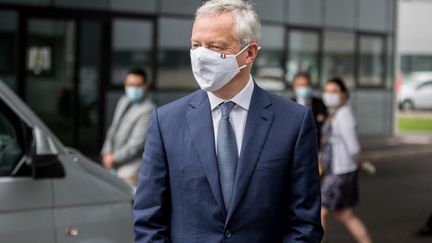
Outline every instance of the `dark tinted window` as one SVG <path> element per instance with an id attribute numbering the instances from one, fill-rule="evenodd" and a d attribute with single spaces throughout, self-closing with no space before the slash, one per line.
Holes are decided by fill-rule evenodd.
<path id="1" fill-rule="evenodd" d="M 1 109 L 0 118 L 0 176 L 9 176 L 12 172 L 20 160 L 23 156 L 24 152 L 23 139 L 23 128 L 22 124 L 17 116 L 0 100 L 0 111 Z"/>

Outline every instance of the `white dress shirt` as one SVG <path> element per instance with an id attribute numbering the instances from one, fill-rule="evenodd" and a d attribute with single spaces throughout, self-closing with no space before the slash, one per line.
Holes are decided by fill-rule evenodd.
<path id="1" fill-rule="evenodd" d="M 224 102 L 231 101 L 236 104 L 233 108 L 230 114 L 230 122 L 233 128 L 235 134 L 238 151 L 239 156 L 240 156 L 243 139 L 243 136 L 246 124 L 247 117 L 250 104 L 254 88 L 254 84 L 251 75 L 249 80 L 245 87 L 235 96 L 229 100 L 224 100 L 219 98 L 212 93 L 207 91 L 211 108 L 214 132 L 215 142 L 215 146 L 217 146 L 217 138 L 219 124 L 221 117 L 221 110 L 219 105 Z M 217 147 L 215 148 L 217 152 Z"/>

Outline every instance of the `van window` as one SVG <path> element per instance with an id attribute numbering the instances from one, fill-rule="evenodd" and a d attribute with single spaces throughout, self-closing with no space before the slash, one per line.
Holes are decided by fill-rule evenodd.
<path id="1" fill-rule="evenodd" d="M 0 164 L 0 176 L 10 176 L 19 161 L 20 161 L 24 154 L 23 139 L 23 127 L 21 122 L 17 116 L 1 101 L 0 102 Z"/>

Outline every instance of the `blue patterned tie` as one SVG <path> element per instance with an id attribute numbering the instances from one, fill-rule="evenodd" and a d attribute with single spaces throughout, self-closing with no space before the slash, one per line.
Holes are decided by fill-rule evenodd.
<path id="1" fill-rule="evenodd" d="M 218 129 L 217 136 L 217 149 L 218 165 L 221 187 L 225 204 L 225 208 L 228 210 L 230 205 L 233 193 L 233 187 L 236 174 L 237 165 L 238 159 L 238 152 L 235 134 L 233 129 L 229 120 L 229 115 L 231 111 L 235 104 L 231 101 L 220 104 L 221 114 L 221 118 Z"/>

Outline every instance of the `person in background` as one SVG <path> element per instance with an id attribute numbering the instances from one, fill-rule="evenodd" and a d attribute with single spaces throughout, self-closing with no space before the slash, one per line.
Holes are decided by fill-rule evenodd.
<path id="1" fill-rule="evenodd" d="M 101 153 L 103 166 L 108 169 L 127 182 L 134 188 L 136 184 L 144 146 L 145 139 L 150 122 L 152 113 L 155 108 L 154 104 L 149 96 L 149 89 L 150 85 L 148 81 L 147 76 L 144 70 L 137 68 L 129 70 L 124 80 L 125 92 L 120 98 L 116 106 L 113 119 L 108 131 L 106 137 Z"/>
<path id="2" fill-rule="evenodd" d="M 311 108 L 316 124 L 317 130 L 318 146 L 321 138 L 321 128 L 327 116 L 327 108 L 321 99 L 313 96 L 312 82 L 309 74 L 305 72 L 299 72 L 294 76 L 293 81 L 293 88 L 295 95 L 294 101 L 300 104 Z"/>
<path id="3" fill-rule="evenodd" d="M 355 118 L 351 109 L 347 104 L 349 97 L 349 93 L 343 81 L 338 78 L 333 78 L 328 81 L 324 87 L 323 100 L 325 104 L 329 109 L 329 115 L 322 128 L 322 143 L 320 153 L 320 161 L 324 169 L 321 188 L 322 202 L 321 216 L 324 229 L 326 231 L 326 220 L 329 213 L 334 214 L 337 219 L 345 226 L 358 242 L 363 243 L 367 243 L 372 242 L 368 232 L 365 226 L 359 218 L 354 213 L 353 208 L 358 202 L 358 169 L 357 156 L 360 151 L 360 147 L 355 128 L 356 124 Z"/>

